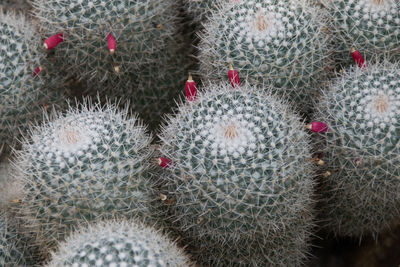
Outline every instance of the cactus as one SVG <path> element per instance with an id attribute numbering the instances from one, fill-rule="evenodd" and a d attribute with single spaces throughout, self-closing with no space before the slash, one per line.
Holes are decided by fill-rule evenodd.
<path id="1" fill-rule="evenodd" d="M 312 219 L 312 206 L 313 172 L 310 158 L 310 146 L 308 138 L 299 119 L 285 103 L 278 101 L 275 97 L 247 84 L 233 88 L 228 84 L 214 85 L 210 84 L 204 92 L 198 94 L 195 101 L 180 106 L 175 116 L 169 118 L 160 137 L 162 141 L 160 152 L 170 162 L 161 166 L 169 167 L 167 174 L 163 175 L 165 182 L 165 201 L 174 203 L 171 207 L 172 218 L 189 239 L 196 239 L 197 247 L 203 247 L 198 251 L 204 260 L 213 258 L 228 260 L 235 255 L 243 254 L 241 261 L 250 263 L 257 259 L 259 265 L 268 260 L 276 264 L 283 262 L 289 264 L 300 263 L 307 247 L 306 242 Z M 262 241 L 269 250 L 260 255 L 252 255 L 250 244 L 255 244 Z M 206 251 L 211 248 L 221 254 L 208 255 Z M 230 251 L 236 251 L 230 255 L 228 246 L 233 246 Z M 283 260 L 281 255 L 291 255 Z M 222 246 L 220 250 L 214 244 Z M 207 265 L 214 262 L 202 262 Z"/>
<path id="2" fill-rule="evenodd" d="M 46 267 L 67 266 L 150 266 L 159 267 L 163 266 L 180 267 L 192 266 L 191 262 L 182 250 L 177 247 L 175 243 L 155 229 L 137 222 L 119 221 L 104 221 L 99 223 L 82 227 L 71 235 L 67 240 L 59 245 L 59 250 L 52 254 L 52 260 Z"/>
<path id="3" fill-rule="evenodd" d="M 53 246 L 55 240 L 62 239 L 71 228 L 79 222 L 114 216 L 120 216 L 128 218 L 136 216 L 144 216 L 151 223 L 155 223 L 158 214 L 154 212 L 159 198 L 152 195 L 154 185 L 150 164 L 152 150 L 149 146 L 151 138 L 146 132 L 144 126 L 134 117 L 130 118 L 126 110 L 118 111 L 113 105 L 109 104 L 104 107 L 91 104 L 83 104 L 76 108 L 70 108 L 65 115 L 54 115 L 55 119 L 46 121 L 43 125 L 33 129 L 30 138 L 24 141 L 22 150 L 16 152 L 15 167 L 13 173 L 13 178 L 24 183 L 24 192 L 18 212 L 30 222 L 32 232 L 36 232 L 39 237 L 38 243 L 41 247 L 46 248 Z"/>
<path id="4" fill-rule="evenodd" d="M 23 254 L 18 245 L 18 238 L 15 230 L 12 225 L 9 221 L 7 217 L 0 211 L 0 266 L 7 267 L 23 266 L 25 264 Z"/>
<path id="5" fill-rule="evenodd" d="M 299 109 L 306 111 L 312 103 L 311 99 L 319 93 L 318 86 L 326 79 L 327 73 L 326 68 L 331 68 L 330 57 L 331 53 L 328 47 L 329 38 L 325 32 L 326 26 L 322 11 L 309 5 L 302 1 L 294 1 L 257 0 L 253 1 L 243 1 L 228 9 L 222 9 L 210 18 L 205 27 L 204 33 L 200 35 L 201 41 L 199 45 L 200 52 L 198 56 L 200 63 L 199 72 L 203 77 L 213 80 L 218 79 L 223 75 L 228 64 L 233 63 L 243 75 L 247 76 L 248 81 L 255 85 L 270 84 L 277 88 L 275 90 L 296 103 Z"/>
<path id="6" fill-rule="evenodd" d="M 208 17 L 212 15 L 212 13 L 219 9 L 221 5 L 238 3 L 242 0 L 216 0 L 218 1 L 212 0 L 185 0 L 184 3 L 185 10 L 190 17 L 193 23 L 197 25 L 199 27 L 201 23 L 204 23 Z"/>
<path id="7" fill-rule="evenodd" d="M 351 60 L 350 53 L 352 48 L 362 50 L 367 60 L 378 58 L 386 58 L 395 61 L 400 58 L 400 53 L 398 47 L 398 41 L 400 38 L 400 12 L 399 14 L 400 5 L 399 1 L 395 0 L 323 0 L 324 5 L 328 8 L 331 24 L 331 31 L 336 40 L 336 45 L 335 50 L 337 54 L 336 59 L 343 64 L 347 63 Z"/>
<path id="8" fill-rule="evenodd" d="M 320 205 L 322 210 L 322 219 L 326 221 L 326 226 L 337 235 L 352 236 L 360 239 L 369 234 L 377 236 L 383 229 L 388 228 L 393 219 L 400 216 L 399 208 L 400 200 L 400 183 L 398 178 L 400 174 L 399 123 L 398 115 L 400 111 L 400 73 L 398 64 L 393 64 L 386 62 L 369 65 L 368 68 L 360 68 L 345 70 L 342 76 L 331 82 L 316 110 L 315 119 L 327 122 L 330 130 L 321 137 L 320 148 L 324 155 L 325 167 L 323 179 L 323 190 L 320 195 L 324 197 Z"/>
<path id="9" fill-rule="evenodd" d="M 41 32 L 50 38 L 58 38 L 57 42 L 51 44 L 45 41 L 49 50 L 56 44 L 62 41 L 55 49 L 58 64 L 69 71 L 71 75 L 76 75 L 83 79 L 87 79 L 93 82 L 99 82 L 116 76 L 138 71 L 142 63 L 154 63 L 153 55 L 166 45 L 167 40 L 173 37 L 176 30 L 175 22 L 178 16 L 175 0 L 136 0 L 114 1 L 99 0 L 95 1 L 85 0 L 62 1 L 58 0 L 35 0 L 33 4 L 36 10 L 35 15 L 40 20 Z"/>
<path id="10" fill-rule="evenodd" d="M 128 102 L 131 109 L 140 116 L 140 118 L 147 122 L 150 130 L 155 130 L 159 127 L 163 114 L 170 113 L 175 104 L 175 100 L 179 98 L 181 92 L 185 82 L 190 64 L 182 51 L 180 43 L 172 41 L 169 45 L 160 51 L 157 56 L 157 64 L 145 64 L 141 69 L 139 73 L 132 73 L 123 77 L 117 77 L 98 84 L 86 83 L 87 92 L 93 95 L 98 92 L 101 92 L 102 97 L 108 99 L 119 99 L 122 106 Z"/>
<path id="11" fill-rule="evenodd" d="M 2 0 L 0 4 L 0 10 L 11 10 L 11 9 L 25 12 L 29 10 L 31 8 L 30 3 L 26 0 Z"/>
<path id="12" fill-rule="evenodd" d="M 48 105 L 60 105 L 64 102 L 63 93 L 61 86 L 58 82 L 57 76 L 52 74 L 49 67 L 42 71 L 42 66 L 49 64 L 45 58 L 45 54 L 40 52 L 38 46 L 40 42 L 39 38 L 35 33 L 35 29 L 31 23 L 22 16 L 11 13 L 4 13 L 0 11 L 0 141 L 0 147 L 10 147 L 14 146 L 21 133 L 25 134 L 30 122 L 41 119 L 44 107 Z"/>

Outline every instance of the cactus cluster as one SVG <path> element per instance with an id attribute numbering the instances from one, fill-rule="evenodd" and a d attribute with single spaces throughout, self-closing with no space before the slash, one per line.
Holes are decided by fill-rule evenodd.
<path id="1" fill-rule="evenodd" d="M 57 0 L 35 0 L 33 4 L 35 8 L 36 16 L 40 22 L 42 34 L 50 38 L 59 38 L 55 43 L 52 39 L 46 39 L 45 44 L 49 50 L 56 44 L 62 41 L 55 49 L 58 64 L 69 71 L 71 75 L 76 74 L 79 78 L 99 82 L 116 76 L 138 71 L 143 64 L 155 63 L 153 57 L 159 50 L 165 46 L 175 33 L 176 29 L 177 11 L 176 2 L 172 0 L 136 0 L 114 1 L 98 0 L 100 1 L 80 0 L 67 1 Z"/>
<path id="2" fill-rule="evenodd" d="M 40 38 L 35 32 L 34 26 L 22 16 L 0 11 L 0 141 L 0 147 L 5 146 L 13 146 L 21 133 L 25 133 L 30 122 L 41 119 L 43 108 L 49 105 L 60 105 L 63 101 L 63 93 L 56 77 L 52 75 L 50 70 L 40 70 L 46 63 L 45 54 L 41 53 L 39 45 L 40 43 Z"/>
<path id="3" fill-rule="evenodd" d="M 22 149 L 16 153 L 15 168 L 13 172 L 13 178 L 24 183 L 24 193 L 17 211 L 30 222 L 31 230 L 40 237 L 38 241 L 42 247 L 53 246 L 55 241 L 63 238 L 71 228 L 80 222 L 114 216 L 130 218 L 137 216 L 143 216 L 150 222 L 154 223 L 157 215 L 156 206 L 157 198 L 153 196 L 153 187 L 155 183 L 152 179 L 152 172 L 150 165 L 152 149 L 149 145 L 152 138 L 147 134 L 144 126 L 134 117 L 130 117 L 126 111 L 118 111 L 115 106 L 110 104 L 104 107 L 93 104 L 83 104 L 76 108 L 70 108 L 65 115 L 56 114 L 42 125 L 32 129 L 30 137 L 23 144 Z"/>
<path id="4" fill-rule="evenodd" d="M 351 48 L 358 49 L 362 51 L 367 60 L 383 59 L 385 57 L 395 61 L 400 59 L 400 52 L 398 48 L 400 37 L 400 2 L 396 0 L 323 0 L 324 5 L 328 8 L 331 24 L 331 31 L 336 40 L 336 45 L 335 49 L 336 53 L 336 60 L 342 63 L 349 63 L 350 58 L 349 56 Z"/>
<path id="5" fill-rule="evenodd" d="M 180 105 L 175 115 L 168 120 L 160 137 L 162 141 L 160 152 L 170 161 L 168 171 L 164 176 L 166 200 L 173 200 L 172 216 L 186 236 L 198 240 L 198 246 L 215 247 L 215 243 L 231 245 L 236 252 L 242 247 L 247 258 L 241 259 L 249 263 L 255 258 L 246 246 L 258 240 L 263 240 L 269 249 L 259 256 L 259 265 L 268 258 L 273 264 L 281 261 L 277 252 L 285 248 L 285 255 L 291 255 L 284 261 L 288 264 L 298 263 L 306 250 L 306 241 L 312 218 L 312 208 L 313 172 L 310 157 L 310 144 L 299 118 L 294 114 L 286 104 L 279 101 L 273 96 L 247 84 L 234 89 L 228 84 L 210 84 L 197 97 L 195 101 Z M 228 259 L 232 256 L 222 249 L 221 255 L 210 256 Z"/>
<path id="6" fill-rule="evenodd" d="M 399 208 L 400 202 L 400 183 L 398 178 L 400 174 L 400 140 L 399 136 L 400 92 L 400 73 L 398 64 L 384 63 L 370 65 L 365 69 L 358 68 L 344 71 L 341 77 L 332 82 L 317 107 L 315 116 L 317 120 L 324 120 L 329 126 L 329 132 L 324 136 L 322 149 L 324 156 L 326 174 L 323 180 L 323 199 L 321 206 L 323 213 L 323 219 L 327 221 L 327 226 L 336 234 L 356 237 L 360 238 L 369 234 L 376 235 L 389 226 L 393 219 L 400 216 Z"/>
<path id="7" fill-rule="evenodd" d="M 325 19 L 318 10 L 302 1 L 295 1 L 253 0 L 240 2 L 227 9 L 222 9 L 209 18 L 209 22 L 205 26 L 205 30 L 200 36 L 199 53 L 198 58 L 200 62 L 199 73 L 206 79 L 218 79 L 224 75 L 228 63 L 233 63 L 242 75 L 247 77 L 248 81 L 255 85 L 271 84 L 276 87 L 276 91 L 296 103 L 301 110 L 308 110 L 313 98 L 319 91 L 318 87 L 327 77 L 327 70 L 330 66 L 330 50 L 328 46 L 328 35 L 324 32 L 326 27 Z"/>
<path id="8" fill-rule="evenodd" d="M 176 267 L 186 267 L 193 266 L 188 258 L 183 251 L 176 246 L 168 237 L 163 235 L 158 231 L 152 228 L 137 222 L 117 221 L 105 221 L 96 224 L 81 228 L 75 232 L 64 242 L 60 244 L 57 252 L 52 253 L 52 260 L 46 267 L 71 266 L 144 266 L 148 266 L 161 267 L 165 266 Z"/>

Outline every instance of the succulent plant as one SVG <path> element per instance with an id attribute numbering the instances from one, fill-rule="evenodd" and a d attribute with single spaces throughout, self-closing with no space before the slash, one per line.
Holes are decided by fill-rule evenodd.
<path id="1" fill-rule="evenodd" d="M 336 42 L 335 52 L 337 53 L 336 58 L 340 63 L 348 63 L 352 59 L 349 56 L 352 48 L 361 50 L 365 56 L 367 60 L 375 60 L 375 58 L 385 58 L 396 62 L 400 57 L 400 52 L 398 48 L 398 44 L 400 37 L 400 2 L 396 0 L 323 0 L 324 5 L 328 8 L 331 24 L 330 30 L 335 38 Z"/>
<path id="2" fill-rule="evenodd" d="M 62 87 L 57 78 L 46 65 L 45 55 L 39 51 L 39 47 L 40 41 L 32 24 L 22 16 L 10 12 L 6 13 L 0 11 L 0 141 L 0 148 L 3 146 L 7 147 L 15 145 L 16 141 L 21 135 L 25 133 L 30 122 L 41 119 L 44 107 L 48 105 L 61 105 L 64 101 Z M 45 70 L 41 71 L 44 66 Z"/>
<path id="3" fill-rule="evenodd" d="M 214 264 L 210 258 L 229 261 L 235 255 L 242 255 L 241 261 L 250 264 L 256 262 L 261 265 L 267 260 L 276 264 L 284 262 L 288 265 L 301 262 L 307 247 L 307 236 L 312 223 L 312 209 L 313 171 L 310 156 L 310 142 L 298 116 L 284 103 L 278 100 L 272 95 L 247 84 L 233 88 L 227 84 L 215 85 L 211 84 L 192 101 L 179 106 L 175 116 L 170 116 L 160 136 L 162 141 L 160 150 L 165 160 L 169 171 L 163 176 L 165 180 L 165 201 L 171 202 L 171 218 L 188 239 L 194 239 L 203 264 Z M 256 242 L 265 239 L 264 244 L 269 249 L 260 255 L 253 255 L 252 251 L 261 249 L 252 247 Z M 291 255 L 283 260 L 282 255 Z M 210 256 L 207 251 L 213 250 Z"/>
<path id="4" fill-rule="evenodd" d="M 38 243 L 44 248 L 48 248 L 54 245 L 54 241 L 61 239 L 77 224 L 84 221 L 90 221 L 100 218 L 107 218 L 116 216 L 129 218 L 137 216 L 144 216 L 149 223 L 154 223 L 158 220 L 156 208 L 159 197 L 152 196 L 155 183 L 152 178 L 152 172 L 150 162 L 152 158 L 152 150 L 150 146 L 151 138 L 146 132 L 146 128 L 134 117 L 130 117 L 126 110 L 118 111 L 114 105 L 109 104 L 103 107 L 90 103 L 81 105 L 77 108 L 70 108 L 65 115 L 56 114 L 42 125 L 32 129 L 29 139 L 25 140 L 21 151 L 17 151 L 14 165 L 13 178 L 24 183 L 24 192 L 18 212 L 30 222 L 32 232 L 36 233 L 39 237 Z"/>
<path id="5" fill-rule="evenodd" d="M 21 251 L 18 245 L 18 238 L 15 230 L 12 225 L 4 214 L 0 210 L 0 266 L 9 267 L 22 266 L 25 264 L 23 255 L 23 251 Z"/>
<path id="6" fill-rule="evenodd" d="M 232 62 L 243 76 L 247 76 L 249 82 L 262 88 L 264 84 L 275 86 L 275 91 L 293 101 L 302 112 L 308 110 L 314 97 L 319 94 L 319 86 L 327 77 L 327 68 L 331 68 L 331 52 L 328 47 L 329 37 L 325 32 L 326 25 L 322 10 L 300 1 L 251 0 L 253 1 L 243 1 L 230 8 L 223 8 L 210 17 L 209 21 L 205 26 L 205 30 L 200 36 L 199 53 L 198 58 L 200 62 L 199 72 L 205 79 L 218 80 L 225 72 L 227 65 Z"/>
<path id="7" fill-rule="evenodd" d="M 182 45 L 177 42 L 171 42 L 168 46 L 162 49 L 155 58 L 157 63 L 151 64 L 144 64 L 141 68 L 140 72 L 134 72 L 122 77 L 117 77 L 108 80 L 103 83 L 92 84 L 87 82 L 87 92 L 93 95 L 99 91 L 104 99 L 117 99 L 122 106 L 129 102 L 129 107 L 143 119 L 148 125 L 150 130 L 156 130 L 160 124 L 164 114 L 171 113 L 177 99 L 183 96 L 181 93 L 190 68 L 190 63 L 187 57 L 182 52 Z"/>
<path id="8" fill-rule="evenodd" d="M 3 10 L 14 10 L 26 12 L 27 11 L 31 8 L 30 3 L 26 0 L 2 0 L 0 3 L 0 9 Z"/>
<path id="9" fill-rule="evenodd" d="M 140 70 L 141 63 L 154 63 L 153 55 L 158 53 L 174 35 L 176 30 L 176 21 L 178 17 L 178 11 L 175 0 L 135 0 L 113 1 L 99 0 L 95 1 L 83 0 L 64 1 L 60 0 L 35 0 L 33 4 L 36 10 L 35 15 L 39 19 L 42 33 L 48 37 L 45 41 L 46 49 L 52 49 L 56 44 L 55 52 L 58 64 L 69 71 L 71 75 L 76 75 L 83 79 L 99 82 L 121 75 Z"/>
<path id="10" fill-rule="evenodd" d="M 189 259 L 185 254 L 182 249 L 178 248 L 174 242 L 154 228 L 146 226 L 141 223 L 124 221 L 106 221 L 80 228 L 75 232 L 64 242 L 59 245 L 59 250 L 52 254 L 52 259 L 47 267 L 66 266 L 148 266 L 160 267 L 164 266 L 177 267 L 193 266 Z"/>
<path id="11" fill-rule="evenodd" d="M 320 149 L 323 154 L 325 164 L 321 195 L 323 199 L 321 203 L 322 219 L 326 221 L 326 226 L 338 235 L 350 236 L 358 238 L 371 234 L 375 236 L 390 225 L 393 219 L 400 216 L 399 208 L 400 200 L 400 183 L 398 178 L 400 174 L 400 136 L 399 132 L 400 96 L 400 73 L 398 64 L 392 64 L 386 61 L 382 63 L 371 64 L 366 68 L 360 68 L 345 70 L 342 76 L 331 82 L 316 110 L 315 118 L 328 123 L 329 131 L 321 137 Z"/>

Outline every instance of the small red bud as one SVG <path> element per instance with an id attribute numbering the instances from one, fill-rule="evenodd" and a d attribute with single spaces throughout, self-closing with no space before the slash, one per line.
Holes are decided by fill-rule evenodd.
<path id="1" fill-rule="evenodd" d="M 366 68 L 367 66 L 366 62 L 365 61 L 365 60 L 362 55 L 358 50 L 352 49 L 351 51 L 351 55 L 353 59 L 358 66 L 358 67 L 362 68 Z"/>
<path id="2" fill-rule="evenodd" d="M 230 64 L 230 68 L 228 72 L 229 81 L 231 82 L 232 87 L 240 86 L 240 80 L 239 75 L 237 70 L 234 70 L 232 64 Z"/>
<path id="3" fill-rule="evenodd" d="M 313 122 L 311 123 L 305 127 L 313 132 L 318 133 L 324 133 L 328 131 L 328 125 L 322 122 Z"/>
<path id="4" fill-rule="evenodd" d="M 158 163 L 160 167 L 165 168 L 169 168 L 172 162 L 172 161 L 166 158 L 162 157 L 161 156 L 158 160 Z"/>
<path id="5" fill-rule="evenodd" d="M 57 46 L 60 43 L 64 41 L 64 37 L 63 33 L 58 33 L 52 36 L 51 36 L 44 41 L 44 48 L 48 50 L 50 50 Z"/>
<path id="6" fill-rule="evenodd" d="M 111 34 L 113 33 L 110 33 L 107 35 L 108 47 L 109 52 L 112 56 L 115 53 L 117 45 L 116 46 L 116 41 L 113 35 Z"/>
<path id="7" fill-rule="evenodd" d="M 185 91 L 186 97 L 188 100 L 189 101 L 195 101 L 197 96 L 197 87 L 196 83 L 193 79 L 190 73 L 188 79 L 185 84 Z"/>
<path id="8" fill-rule="evenodd" d="M 32 77 L 34 77 L 38 75 L 43 69 L 43 68 L 44 67 L 40 66 L 36 68 L 32 74 Z"/>

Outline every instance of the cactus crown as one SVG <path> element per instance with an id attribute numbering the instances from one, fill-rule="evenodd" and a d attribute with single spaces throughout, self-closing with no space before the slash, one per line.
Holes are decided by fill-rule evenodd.
<path id="1" fill-rule="evenodd" d="M 147 227 L 139 223 L 123 221 L 117 222 L 103 222 L 80 229 L 68 238 L 66 242 L 60 244 L 58 252 L 53 253 L 52 260 L 47 266 L 64 266 L 68 265 L 77 266 L 124 266 L 149 266 L 160 267 L 164 266 L 179 267 L 190 266 L 190 261 L 183 251 L 178 248 L 175 243 L 171 241 L 153 228 Z"/>

